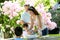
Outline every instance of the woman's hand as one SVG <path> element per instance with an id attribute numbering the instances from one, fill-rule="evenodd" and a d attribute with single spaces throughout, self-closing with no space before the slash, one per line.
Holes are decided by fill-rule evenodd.
<path id="1" fill-rule="evenodd" d="M 23 24 L 26 23 L 22 20 L 21 19 L 20 24 Z"/>

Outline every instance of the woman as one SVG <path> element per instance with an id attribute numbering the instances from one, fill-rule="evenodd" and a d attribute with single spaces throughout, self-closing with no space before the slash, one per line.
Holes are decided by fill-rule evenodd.
<path id="1" fill-rule="evenodd" d="M 32 6 L 28 8 L 28 11 L 30 15 L 31 19 L 31 29 L 32 29 L 34 24 L 37 26 L 40 31 L 42 31 L 42 35 L 45 36 L 43 35 L 47 35 L 47 29 L 41 16 L 41 14 L 40 16 L 36 9 Z"/>

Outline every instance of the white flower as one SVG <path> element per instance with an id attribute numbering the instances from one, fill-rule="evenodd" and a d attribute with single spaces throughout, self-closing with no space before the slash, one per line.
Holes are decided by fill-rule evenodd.
<path id="1" fill-rule="evenodd" d="M 6 25 L 6 28 L 10 27 L 10 25 Z"/>
<path id="2" fill-rule="evenodd" d="M 20 22 L 20 20 L 17 20 L 16 23 L 19 24 Z"/>
<path id="3" fill-rule="evenodd" d="M 46 13 L 47 17 L 47 18 L 52 19 L 50 11 L 49 13 Z"/>
<path id="4" fill-rule="evenodd" d="M 11 31 L 14 32 L 14 27 L 11 27 Z"/>
<path id="5" fill-rule="evenodd" d="M 2 27 L 2 24 L 0 24 L 0 27 Z"/>
<path id="6" fill-rule="evenodd" d="M 12 31 L 9 32 L 12 33 Z"/>

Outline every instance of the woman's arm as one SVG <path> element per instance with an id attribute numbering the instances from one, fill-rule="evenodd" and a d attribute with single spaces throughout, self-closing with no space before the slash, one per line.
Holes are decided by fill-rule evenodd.
<path id="1" fill-rule="evenodd" d="M 39 15 L 37 15 L 38 23 L 38 28 L 41 29 L 42 29 L 42 27 L 41 16 Z"/>
<path id="2" fill-rule="evenodd" d="M 22 20 L 21 19 L 19 24 L 23 24 L 26 23 Z"/>
<path id="3" fill-rule="evenodd" d="M 33 27 L 33 23 L 34 24 L 32 17 L 32 15 L 30 19 L 31 19 L 31 23 L 30 26 L 31 24 L 30 31 Z"/>

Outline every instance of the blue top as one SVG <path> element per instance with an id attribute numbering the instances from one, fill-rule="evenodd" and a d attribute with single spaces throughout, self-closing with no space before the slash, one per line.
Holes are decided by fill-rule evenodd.
<path id="1" fill-rule="evenodd" d="M 22 20 L 27 23 L 30 22 L 30 14 L 27 12 L 23 12 L 25 13 L 21 14 L 21 20 Z"/>
<path id="2" fill-rule="evenodd" d="M 24 40 L 21 38 L 15 38 L 15 40 Z"/>

